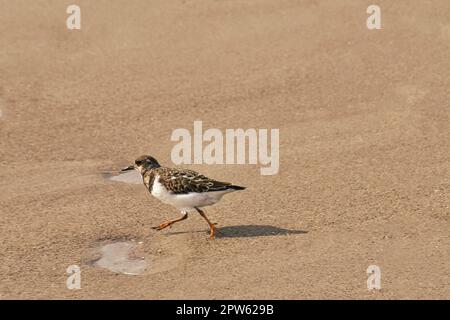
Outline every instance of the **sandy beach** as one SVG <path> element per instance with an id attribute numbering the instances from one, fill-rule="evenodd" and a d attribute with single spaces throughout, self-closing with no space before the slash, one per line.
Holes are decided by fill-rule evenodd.
<path id="1" fill-rule="evenodd" d="M 450 214 L 450 1 L 376 1 L 381 8 L 382 30 L 368 30 L 366 25 L 368 1 L 286 0 L 235 1 L 189 0 L 120 1 L 116 0 L 76 1 L 81 10 L 81 30 L 66 29 L 67 7 L 75 1 L 0 1 L 0 299 L 450 299 L 449 239 Z M 208 226 L 199 215 L 191 214 L 188 219 L 159 232 L 150 228 L 181 213 L 153 198 L 135 176 L 124 182 L 111 179 L 141 154 L 151 154 L 165 166 L 172 166 L 173 131 L 183 127 L 193 132 L 194 121 L 202 121 L 203 129 L 279 129 L 279 171 L 275 174 L 261 175 L 260 164 L 202 164 L 182 165 L 219 180 L 245 186 L 246 190 L 226 195 L 220 203 L 204 209 L 222 233 L 214 240 L 208 240 Z M 101 255 L 125 253 L 136 274 L 126 274 L 118 265 L 115 272 L 103 267 L 111 261 Z M 381 290 L 367 290 L 367 270 L 373 264 L 381 269 Z M 81 289 L 69 290 L 67 268 L 75 265 L 81 269 Z M 104 247 L 119 242 L 121 247 Z"/>

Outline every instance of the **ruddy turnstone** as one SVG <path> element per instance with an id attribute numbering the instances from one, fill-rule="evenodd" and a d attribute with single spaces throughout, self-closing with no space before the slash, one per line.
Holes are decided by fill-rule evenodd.
<path id="1" fill-rule="evenodd" d="M 214 180 L 194 171 L 164 167 L 161 166 L 156 159 L 148 155 L 143 155 L 135 160 L 135 163 L 121 170 L 123 171 L 136 170 L 142 175 L 144 184 L 152 195 L 164 203 L 175 206 L 183 215 L 181 218 L 168 221 L 152 228 L 158 231 L 170 226 L 175 223 L 183 220 L 187 218 L 190 211 L 196 211 L 205 219 L 209 226 L 210 230 L 210 239 L 214 238 L 217 231 L 214 223 L 211 223 L 204 213 L 200 208 L 214 204 L 221 200 L 223 195 L 238 190 L 244 190 L 246 187 L 237 186 L 230 183 Z"/>

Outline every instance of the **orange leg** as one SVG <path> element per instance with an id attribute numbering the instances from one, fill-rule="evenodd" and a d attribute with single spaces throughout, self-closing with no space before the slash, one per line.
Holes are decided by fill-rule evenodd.
<path id="1" fill-rule="evenodd" d="M 188 218 L 188 213 L 186 212 L 184 212 L 184 214 L 181 218 L 168 221 L 168 222 L 163 223 L 158 226 L 154 227 L 151 228 L 154 229 L 158 231 L 170 226 L 175 223 L 186 219 Z"/>
<path id="2" fill-rule="evenodd" d="M 208 224 L 210 228 L 210 239 L 214 239 L 216 234 L 219 233 L 216 227 L 215 228 L 215 224 L 210 222 L 210 221 L 206 216 L 204 212 L 200 209 L 199 208 L 195 208 L 199 213 L 206 221 Z"/>

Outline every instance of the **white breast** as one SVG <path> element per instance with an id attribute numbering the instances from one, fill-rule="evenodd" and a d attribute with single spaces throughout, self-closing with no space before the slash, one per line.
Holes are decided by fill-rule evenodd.
<path id="1" fill-rule="evenodd" d="M 156 176 L 153 182 L 153 184 L 151 194 L 156 198 L 162 201 L 163 202 L 168 203 L 169 200 L 170 202 L 171 196 L 171 195 L 169 191 L 159 182 L 160 177 L 158 176 Z"/>

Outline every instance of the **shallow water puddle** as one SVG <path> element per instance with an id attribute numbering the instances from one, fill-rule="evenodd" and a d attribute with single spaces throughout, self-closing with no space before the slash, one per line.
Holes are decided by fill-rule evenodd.
<path id="1" fill-rule="evenodd" d="M 93 264 L 96 267 L 103 268 L 117 273 L 121 273 L 129 275 L 138 275 L 142 273 L 146 270 L 147 266 L 147 262 L 143 259 L 134 258 L 130 258 L 130 255 L 137 245 L 127 242 L 116 242 L 114 243 L 108 244 L 101 247 L 100 250 L 101 258 L 95 261 Z"/>
<path id="2" fill-rule="evenodd" d="M 142 184 L 142 178 L 140 174 L 136 171 L 132 170 L 134 171 L 129 171 L 121 173 L 118 175 L 110 177 L 109 179 L 113 181 L 120 182 L 128 183 L 133 184 Z"/>

